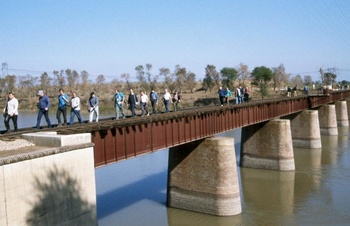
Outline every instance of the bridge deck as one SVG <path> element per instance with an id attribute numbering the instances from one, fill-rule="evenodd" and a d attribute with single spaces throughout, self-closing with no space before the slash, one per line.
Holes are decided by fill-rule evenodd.
<path id="1" fill-rule="evenodd" d="M 350 97 L 350 91 L 343 91 L 333 92 L 328 95 L 323 95 L 303 96 L 288 98 L 269 99 L 234 105 L 205 107 L 190 109 L 164 114 L 158 114 L 149 116 L 123 119 L 124 120 L 102 120 L 97 123 L 88 123 L 56 128 L 44 129 L 41 131 L 56 131 L 60 134 L 85 133 L 87 132 L 92 134 L 92 141 L 95 145 L 95 167 L 101 166 L 140 155 L 156 151 L 163 148 L 167 148 L 200 139 L 212 136 L 219 133 L 265 121 L 309 109 L 313 109 L 323 105 Z M 7 139 L 28 132 L 34 132 L 33 128 L 26 128 L 14 134 L 4 134 L 0 136 L 0 139 Z"/>

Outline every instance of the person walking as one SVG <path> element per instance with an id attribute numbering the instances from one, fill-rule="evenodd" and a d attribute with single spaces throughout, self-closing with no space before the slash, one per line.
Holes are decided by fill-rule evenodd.
<path id="1" fill-rule="evenodd" d="M 228 106 L 229 102 L 229 98 L 233 95 L 232 94 L 229 88 L 227 86 L 226 89 L 225 102 Z"/>
<path id="2" fill-rule="evenodd" d="M 149 98 L 148 97 L 143 90 L 142 92 L 141 90 L 140 99 L 141 105 L 142 117 L 146 115 L 149 116 L 148 105 Z"/>
<path id="3" fill-rule="evenodd" d="M 222 107 L 223 105 L 225 100 L 226 92 L 223 88 L 222 90 L 222 88 L 220 85 L 218 92 L 220 103 Z"/>
<path id="4" fill-rule="evenodd" d="M 10 128 L 9 121 L 12 120 L 14 128 L 14 132 L 16 132 L 18 128 L 17 124 L 18 116 L 18 101 L 15 97 L 14 93 L 13 92 L 9 92 L 8 95 L 8 100 L 6 106 L 3 110 L 5 127 L 6 127 L 6 132 L 10 132 Z"/>
<path id="5" fill-rule="evenodd" d="M 249 91 L 248 87 L 245 88 L 244 96 L 244 100 L 245 102 L 249 102 L 250 96 L 250 89 Z"/>
<path id="6" fill-rule="evenodd" d="M 42 116 L 44 115 L 45 117 L 46 123 L 47 121 L 48 128 L 51 128 L 51 123 L 48 114 L 50 105 L 50 101 L 48 96 L 44 94 L 44 92 L 43 90 L 39 90 L 38 92 L 39 100 L 38 105 L 37 103 L 38 109 L 39 109 L 37 118 L 36 129 L 40 129 L 40 124 Z"/>
<path id="7" fill-rule="evenodd" d="M 116 109 L 116 120 L 120 119 L 119 118 L 120 113 L 122 114 L 122 118 L 125 118 L 124 109 L 124 100 L 125 102 L 124 94 L 116 89 L 115 92 L 114 100 Z"/>
<path id="8" fill-rule="evenodd" d="M 67 94 L 65 94 L 63 89 L 59 89 L 58 102 L 58 107 L 56 113 L 56 117 L 58 121 L 58 123 L 57 127 L 68 124 L 67 123 L 67 104 L 69 103 L 69 99 Z M 61 124 L 61 113 L 63 116 L 63 124 Z"/>
<path id="9" fill-rule="evenodd" d="M 132 113 L 132 117 L 136 117 L 135 109 L 137 104 L 138 104 L 138 100 L 137 96 L 134 92 L 133 89 L 130 89 L 130 93 L 129 95 L 128 102 L 129 108 Z"/>
<path id="10" fill-rule="evenodd" d="M 171 96 L 169 92 L 168 93 L 168 89 L 163 90 L 165 91 L 164 96 L 163 94 L 163 99 L 165 107 L 165 110 L 167 114 L 169 111 L 169 103 L 171 99 Z"/>
<path id="11" fill-rule="evenodd" d="M 80 113 L 80 99 L 75 92 L 72 93 L 71 104 L 71 108 L 70 121 L 70 125 L 73 125 L 74 120 L 74 116 L 76 116 L 80 125 L 82 122 L 81 116 Z"/>
<path id="12" fill-rule="evenodd" d="M 152 114 L 156 114 L 156 106 L 158 103 L 158 96 L 157 91 L 156 93 L 153 89 L 150 94 L 150 97 L 152 109 Z"/>
<path id="13" fill-rule="evenodd" d="M 98 122 L 99 116 L 99 102 L 98 98 L 93 91 L 92 93 L 91 91 L 90 96 L 90 97 L 88 101 L 89 120 L 89 122 L 92 122 L 95 115 L 95 121 Z"/>
<path id="14" fill-rule="evenodd" d="M 237 104 L 241 102 L 241 96 L 240 87 L 237 87 L 235 90 L 235 103 Z"/>
<path id="15" fill-rule="evenodd" d="M 176 91 L 175 92 L 172 99 L 174 110 L 175 111 L 179 110 L 178 109 L 178 103 L 179 103 L 181 98 L 179 93 Z"/>

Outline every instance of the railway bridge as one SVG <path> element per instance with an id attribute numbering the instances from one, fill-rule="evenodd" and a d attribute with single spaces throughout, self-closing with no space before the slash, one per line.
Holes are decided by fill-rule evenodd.
<path id="1" fill-rule="evenodd" d="M 33 133 L 32 129 L 25 129 L 16 134 L 33 140 L 43 137 L 47 139 L 69 137 L 68 147 L 59 147 L 24 155 L 14 158 L 0 159 L 0 169 L 5 178 L 10 178 L 9 174 L 14 172 L 10 165 L 16 163 L 24 164 L 19 168 L 24 169 L 29 160 L 31 171 L 23 176 L 21 171 L 22 178 L 28 180 L 27 185 L 33 190 L 33 179 L 37 184 L 41 179 L 34 169 L 50 168 L 49 165 L 55 165 L 53 174 L 61 175 L 59 170 L 63 170 L 65 176 L 74 171 L 84 189 L 79 190 L 92 206 L 91 211 L 76 210 L 70 219 L 76 223 L 94 222 L 96 211 L 94 207 L 96 200 L 90 197 L 94 190 L 94 168 L 153 152 L 165 148 L 169 148 L 169 155 L 167 201 L 168 206 L 222 216 L 235 215 L 241 213 L 240 197 L 233 138 L 212 137 L 216 134 L 242 127 L 241 155 L 240 166 L 273 170 L 294 170 L 293 146 L 309 148 L 320 148 L 321 142 L 320 134 L 337 135 L 337 126 L 348 126 L 350 99 L 350 90 L 332 92 L 326 95 L 308 95 L 286 98 L 269 99 L 234 105 L 202 107 L 163 114 L 117 120 L 113 119 L 103 120 L 97 123 L 87 123 L 64 127 L 43 129 L 38 133 Z M 3 196 L 12 206 L 6 205 L 5 210 L 0 209 L 0 218 L 7 220 L 0 223 L 5 226 L 7 222 L 21 225 L 23 221 L 11 221 L 8 215 L 10 209 L 15 207 L 16 199 L 12 201 L 4 192 Z M 62 213 L 57 213 L 53 203 L 47 210 L 53 216 L 49 219 L 59 219 Z M 37 222 L 53 223 L 39 214 Z M 69 201 L 65 200 L 62 205 L 74 209 Z M 4 191 L 8 191 L 6 179 L 0 178 L 4 183 Z M 12 135 L 1 135 L 1 139 Z M 51 159 L 46 162 L 38 158 Z M 35 213 L 30 219 L 36 219 Z M 27 193 L 33 191 L 28 188 Z"/>

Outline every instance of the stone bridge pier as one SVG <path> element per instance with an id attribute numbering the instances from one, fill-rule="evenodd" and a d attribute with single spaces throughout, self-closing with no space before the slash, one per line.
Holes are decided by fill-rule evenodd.
<path id="1" fill-rule="evenodd" d="M 241 207 L 237 168 L 234 145 L 234 139 L 225 137 L 214 137 L 200 140 L 174 147 L 169 149 L 168 183 L 167 188 L 167 206 L 194 211 L 215 215 L 224 216 L 236 215 L 242 212 Z"/>

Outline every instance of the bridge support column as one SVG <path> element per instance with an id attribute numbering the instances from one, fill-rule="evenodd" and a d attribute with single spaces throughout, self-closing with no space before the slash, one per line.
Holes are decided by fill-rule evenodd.
<path id="1" fill-rule="evenodd" d="M 281 119 L 275 119 L 270 121 L 252 125 L 242 128 L 241 156 L 240 163 L 242 167 L 256 168 L 274 170 L 286 171 L 291 170 L 295 170 L 294 158 L 292 142 L 290 122 L 289 120 Z"/>
<path id="2" fill-rule="evenodd" d="M 337 121 L 337 126 L 340 127 L 345 127 L 349 126 L 349 121 L 347 109 L 347 102 L 345 101 L 339 101 L 335 102 L 336 115 Z"/>
<path id="3" fill-rule="evenodd" d="M 336 116 L 335 105 L 323 105 L 318 109 L 319 115 L 319 119 L 320 129 L 321 135 L 338 135 L 337 121 Z"/>
<path id="4" fill-rule="evenodd" d="M 309 148 L 307 149 L 322 148 L 320 129 L 319 122 L 318 111 L 314 110 L 305 110 L 303 112 L 284 117 L 282 117 L 286 119 L 290 119 L 292 136 L 293 148 Z"/>
<path id="5" fill-rule="evenodd" d="M 236 215 L 242 212 L 241 206 L 239 187 L 237 172 L 237 168 L 233 138 L 219 137 L 213 137 L 177 146 L 169 149 L 168 183 L 167 190 L 167 206 L 215 215 L 224 216 Z"/>

